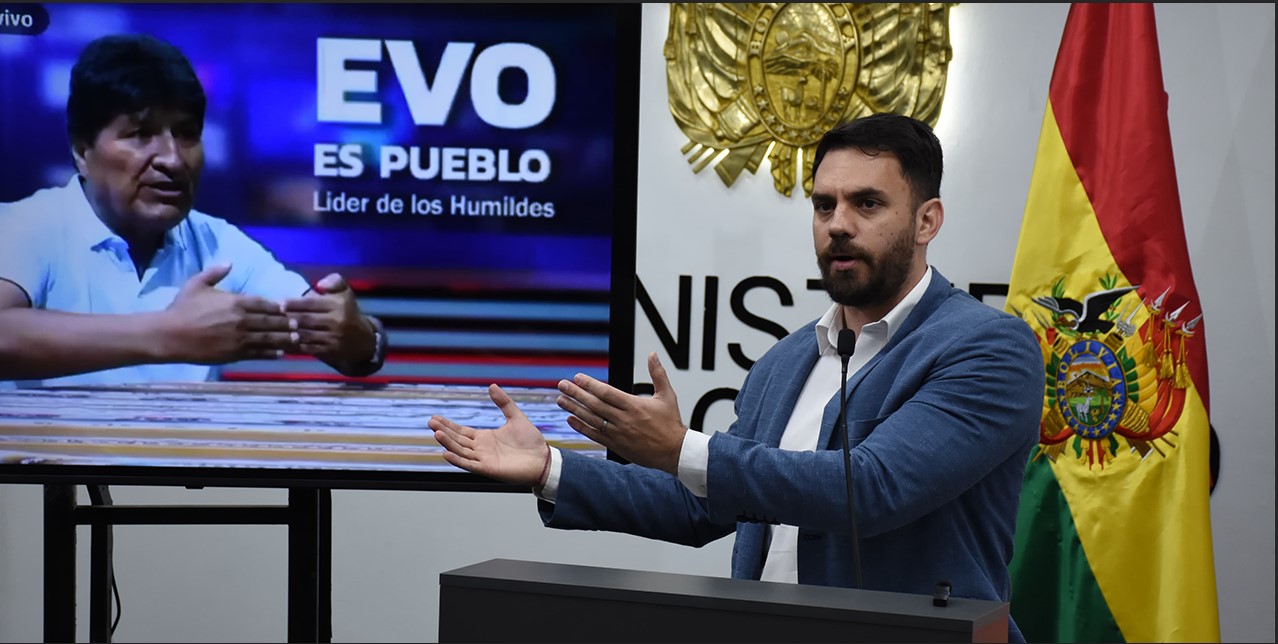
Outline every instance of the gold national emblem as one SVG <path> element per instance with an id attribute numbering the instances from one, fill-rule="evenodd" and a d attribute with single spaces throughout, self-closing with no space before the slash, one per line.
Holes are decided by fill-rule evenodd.
<path id="1" fill-rule="evenodd" d="M 731 186 L 744 169 L 754 174 L 765 157 L 770 161 L 775 189 L 789 197 L 800 176 L 806 196 L 812 193 L 811 162 L 818 140 L 833 125 L 870 113 L 890 112 L 913 116 L 934 126 L 939 115 L 951 51 L 948 28 L 949 3 L 672 3 L 665 50 L 671 114 L 690 141 L 681 149 L 695 173 L 712 163 L 725 185 Z"/>
<path id="2" fill-rule="evenodd" d="M 1063 277 L 1054 284 L 1051 295 L 1031 297 L 1036 307 L 1030 316 L 1019 312 L 1038 336 L 1045 360 L 1046 386 L 1037 457 L 1046 456 L 1054 461 L 1067 451 L 1090 468 L 1103 468 L 1121 454 L 1134 453 L 1142 458 L 1176 448 L 1176 423 L 1184 407 L 1186 390 L 1191 383 L 1186 360 L 1187 345 L 1201 320 L 1201 314 L 1191 320 L 1179 320 L 1187 304 L 1168 312 L 1164 304 L 1171 289 L 1150 300 L 1140 300 L 1136 286 L 1117 286 L 1117 277 L 1105 276 L 1098 289 L 1079 300 L 1066 297 Z"/>

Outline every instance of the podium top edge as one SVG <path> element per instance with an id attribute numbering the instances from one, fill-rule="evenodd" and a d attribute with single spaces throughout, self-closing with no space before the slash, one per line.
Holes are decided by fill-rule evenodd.
<path id="1" fill-rule="evenodd" d="M 933 606 L 930 595 L 925 595 L 716 577 L 508 559 L 494 559 L 440 573 L 440 586 L 543 593 L 620 601 L 678 605 L 693 608 L 740 610 L 745 608 L 757 612 L 871 623 L 895 624 L 907 621 L 916 625 L 927 623 L 932 629 L 964 631 L 1008 618 L 1008 602 L 951 597 L 948 607 Z"/>

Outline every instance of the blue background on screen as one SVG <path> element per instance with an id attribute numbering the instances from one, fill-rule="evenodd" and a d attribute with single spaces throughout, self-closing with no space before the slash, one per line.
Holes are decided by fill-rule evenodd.
<path id="1" fill-rule="evenodd" d="M 64 184 L 73 172 L 65 127 L 65 105 L 70 69 L 83 46 L 98 36 L 143 31 L 173 43 L 191 59 L 209 98 L 204 138 L 207 159 L 195 207 L 238 224 L 286 263 L 311 277 L 334 267 L 365 285 L 473 289 L 607 292 L 609 285 L 614 207 L 615 52 L 613 14 L 597 7 L 406 4 L 366 5 L 322 4 L 47 4 L 50 27 L 37 38 L 0 35 L 0 202 L 19 200 L 40 188 Z M 316 115 L 317 38 L 350 38 L 412 40 L 429 83 L 447 42 L 475 42 L 474 57 L 491 44 L 529 42 L 550 56 L 556 75 L 556 101 L 546 121 L 527 129 L 503 129 L 484 124 L 470 104 L 469 67 L 444 126 L 415 126 L 385 48 L 380 62 L 352 62 L 347 68 L 377 71 L 378 94 L 350 94 L 352 100 L 381 100 L 382 124 L 320 123 Z M 543 183 L 416 180 L 405 172 L 385 180 L 378 176 L 377 149 L 382 145 L 475 148 L 546 151 L 552 171 Z M 443 201 L 444 215 L 315 212 L 314 199 L 326 191 L 375 198 L 382 195 Z M 473 200 L 523 199 L 554 204 L 554 218 L 449 216 L 450 200 L 458 196 Z M 315 177 L 314 146 L 318 143 L 357 143 L 364 147 L 365 172 L 357 178 Z M 523 73 L 508 70 L 500 76 L 502 98 L 516 104 L 527 91 Z"/>

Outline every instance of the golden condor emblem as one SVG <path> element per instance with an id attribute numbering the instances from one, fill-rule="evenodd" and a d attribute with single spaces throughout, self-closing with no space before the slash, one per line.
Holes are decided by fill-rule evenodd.
<path id="1" fill-rule="evenodd" d="M 800 177 L 806 196 L 812 193 L 811 163 L 817 141 L 833 125 L 870 113 L 891 112 L 912 116 L 934 126 L 939 115 L 948 64 L 952 56 L 948 32 L 949 3 L 672 3 L 665 50 L 670 111 L 689 141 L 681 150 L 696 173 L 712 162 L 724 185 L 731 186 L 744 169 L 754 174 L 766 155 L 770 161 L 775 189 L 789 197 Z"/>
<path id="2" fill-rule="evenodd" d="M 1028 315 L 1015 311 L 1034 329 L 1043 351 L 1047 379 L 1037 458 L 1045 455 L 1053 461 L 1068 449 L 1089 467 L 1103 467 L 1122 453 L 1136 453 L 1142 459 L 1153 453 L 1176 448 L 1174 425 L 1181 415 L 1190 378 L 1185 360 L 1187 340 L 1193 336 L 1202 316 L 1184 322 L 1178 319 L 1186 304 L 1170 312 L 1163 308 L 1169 289 L 1152 300 L 1140 300 L 1136 292 L 1139 286 L 1116 287 L 1117 278 L 1109 275 L 1101 280 L 1102 289 L 1077 300 L 1065 296 L 1063 276 L 1054 284 L 1051 295 L 1030 298 L 1040 307 Z"/>

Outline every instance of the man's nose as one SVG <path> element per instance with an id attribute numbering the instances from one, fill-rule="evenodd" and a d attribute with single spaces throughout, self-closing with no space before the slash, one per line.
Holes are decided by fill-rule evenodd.
<path id="1" fill-rule="evenodd" d="M 838 206 L 829 218 L 828 230 L 830 237 L 851 236 L 855 236 L 856 228 L 852 211 L 844 206 Z"/>
<path id="2" fill-rule="evenodd" d="M 166 130 L 152 138 L 152 146 L 153 150 L 152 163 L 157 166 L 166 169 L 173 169 L 180 168 L 184 163 L 180 153 L 178 142 L 172 131 Z"/>

